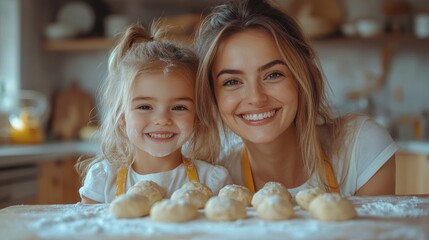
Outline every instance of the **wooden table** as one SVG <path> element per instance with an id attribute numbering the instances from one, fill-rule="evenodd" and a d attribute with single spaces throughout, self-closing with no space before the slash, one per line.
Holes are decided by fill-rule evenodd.
<path id="1" fill-rule="evenodd" d="M 429 239 L 429 196 L 394 196 L 372 197 L 351 197 L 359 216 L 355 219 L 341 222 L 322 222 L 311 218 L 308 213 L 295 206 L 296 217 L 289 220 L 273 222 L 265 221 L 258 218 L 253 208 L 248 208 L 248 219 L 229 222 L 211 222 L 206 219 L 202 209 L 198 219 L 190 222 L 178 224 L 174 223 L 162 223 L 154 222 L 148 217 L 132 219 L 117 219 L 110 215 L 108 211 L 109 204 L 84 205 L 79 203 L 64 205 L 20 205 L 8 207 L 0 210 L 0 231 L 2 239 L 134 239 L 138 238 L 163 239 L 414 239 Z"/>

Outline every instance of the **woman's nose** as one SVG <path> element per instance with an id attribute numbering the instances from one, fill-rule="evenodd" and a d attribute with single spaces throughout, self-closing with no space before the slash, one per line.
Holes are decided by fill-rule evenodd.
<path id="1" fill-rule="evenodd" d="M 259 106 L 265 104 L 268 98 L 268 97 L 263 87 L 258 84 L 253 84 L 249 85 L 247 90 L 246 93 L 249 104 L 252 105 Z"/>

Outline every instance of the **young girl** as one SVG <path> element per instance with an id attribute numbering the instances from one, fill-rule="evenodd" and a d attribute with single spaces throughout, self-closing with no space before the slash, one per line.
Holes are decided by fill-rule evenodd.
<path id="1" fill-rule="evenodd" d="M 101 93 L 105 112 L 100 131 L 102 150 L 96 157 L 80 161 L 77 165 L 78 170 L 84 178 L 84 183 L 79 191 L 83 203 L 109 203 L 117 196 L 124 193 L 138 181 L 152 180 L 167 190 L 168 196 L 188 181 L 200 181 L 212 189 L 215 194 L 225 185 L 232 182 L 226 169 L 197 159 L 203 159 L 213 163 L 217 153 L 210 149 L 206 130 L 198 128 L 200 120 L 196 117 L 195 96 L 195 78 L 198 62 L 194 53 L 190 50 L 162 39 L 162 31 L 153 26 L 151 34 L 139 25 L 132 25 L 126 32 L 111 54 L 109 61 L 109 73 Z M 182 155 L 181 147 L 189 140 L 189 160 Z"/>
<path id="2" fill-rule="evenodd" d="M 234 183 L 244 185 L 253 191 L 258 191 L 267 181 L 276 181 L 284 184 L 292 194 L 313 186 L 318 186 L 332 192 L 340 192 L 345 195 L 374 195 L 395 194 L 395 153 L 398 148 L 386 130 L 368 117 L 348 116 L 337 118 L 332 115 L 325 94 L 325 83 L 314 51 L 302 34 L 298 24 L 289 16 L 279 10 L 265 0 L 237 0 L 216 6 L 201 24 L 196 43 L 200 63 L 197 78 L 197 102 L 204 119 L 213 120 L 205 123 L 214 129 L 218 124 L 217 119 L 221 119 L 223 127 L 234 132 L 241 139 L 239 143 L 223 149 L 224 155 L 220 158 L 229 171 Z M 214 138 L 211 142 L 219 142 L 216 129 L 210 136 Z M 213 144 L 213 149 L 220 147 Z"/>

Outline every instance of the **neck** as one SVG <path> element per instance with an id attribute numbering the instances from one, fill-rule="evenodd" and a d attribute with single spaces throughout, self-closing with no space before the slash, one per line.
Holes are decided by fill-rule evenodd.
<path id="1" fill-rule="evenodd" d="M 266 182 L 273 181 L 279 182 L 283 184 L 288 188 L 298 187 L 306 181 L 298 142 L 297 141 L 295 129 L 292 129 L 279 136 L 275 141 L 268 143 L 254 143 L 243 140 L 247 150 L 249 159 L 256 191 L 261 188 Z"/>
<path id="2" fill-rule="evenodd" d="M 181 150 L 179 149 L 174 152 L 166 156 L 162 157 L 156 157 L 151 155 L 146 152 L 140 151 L 136 154 L 136 157 L 132 165 L 134 171 L 140 174 L 147 174 L 163 172 L 172 170 L 178 167 L 182 162 L 182 157 Z"/>

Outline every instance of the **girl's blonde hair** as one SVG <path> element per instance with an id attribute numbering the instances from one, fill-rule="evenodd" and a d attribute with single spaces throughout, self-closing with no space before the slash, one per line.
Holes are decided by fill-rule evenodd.
<path id="1" fill-rule="evenodd" d="M 326 99 L 324 78 L 319 68 L 319 62 L 312 48 L 303 35 L 297 23 L 288 15 L 263 0 L 245 0 L 243 1 L 233 1 L 214 7 L 209 14 L 203 21 L 196 36 L 196 50 L 200 61 L 196 85 L 198 108 L 197 112 L 201 114 L 200 118 L 204 119 L 208 129 L 212 129 L 210 135 L 213 143 L 219 143 L 219 137 L 217 123 L 220 118 L 217 107 L 211 71 L 218 47 L 222 40 L 235 33 L 251 29 L 261 29 L 272 36 L 284 60 L 297 82 L 298 90 L 298 108 L 295 120 L 299 145 L 307 176 L 317 176 L 317 181 L 328 190 L 328 183 L 324 169 L 322 152 L 330 156 L 340 141 L 331 141 L 332 145 L 328 146 L 322 146 L 321 136 L 331 139 L 337 139 L 340 127 L 345 122 L 334 118 L 331 113 Z M 223 130 L 228 128 L 222 124 Z"/>
<path id="2" fill-rule="evenodd" d="M 156 23 L 147 30 L 138 24 L 133 25 L 128 28 L 111 53 L 108 64 L 108 75 L 105 81 L 101 87 L 99 97 L 104 111 L 99 132 L 99 138 L 101 142 L 101 153 L 94 157 L 85 159 L 81 157 L 76 166 L 77 171 L 84 177 L 91 166 L 97 162 L 105 160 L 118 165 L 129 164 L 133 161 L 135 153 L 133 144 L 129 141 L 125 130 L 124 117 L 130 102 L 130 94 L 134 86 L 136 80 L 144 74 L 151 72 L 170 72 L 179 71 L 186 74 L 194 84 L 198 65 L 198 61 L 194 52 L 186 47 L 180 45 L 169 41 L 164 38 L 166 31 L 158 27 Z M 207 132 L 198 128 L 200 121 L 197 114 L 194 124 L 195 128 L 189 144 L 189 155 L 191 159 L 200 159 L 214 162 L 213 153 L 207 145 L 197 145 L 201 138 L 203 142 L 206 137 Z"/>

